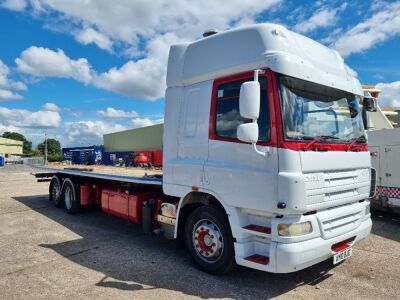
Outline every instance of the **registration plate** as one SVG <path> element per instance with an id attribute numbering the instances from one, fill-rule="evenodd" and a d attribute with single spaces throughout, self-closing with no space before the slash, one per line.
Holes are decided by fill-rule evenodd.
<path id="1" fill-rule="evenodd" d="M 353 248 L 349 247 L 335 254 L 333 258 L 333 263 L 336 264 L 346 259 L 352 255 L 352 249 Z"/>

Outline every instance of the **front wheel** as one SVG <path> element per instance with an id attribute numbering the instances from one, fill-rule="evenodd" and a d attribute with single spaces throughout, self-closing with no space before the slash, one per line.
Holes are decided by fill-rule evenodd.
<path id="1" fill-rule="evenodd" d="M 233 239 L 226 214 L 214 207 L 208 206 L 203 206 L 194 210 L 189 216 L 185 226 L 185 241 L 186 247 L 195 263 L 202 270 L 212 274 L 222 274 L 231 270 L 235 266 Z"/>

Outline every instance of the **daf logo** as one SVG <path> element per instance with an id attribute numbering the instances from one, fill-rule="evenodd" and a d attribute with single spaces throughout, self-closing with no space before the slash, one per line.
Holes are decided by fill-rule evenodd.
<path id="1" fill-rule="evenodd" d="M 323 180 L 324 179 L 323 174 L 308 174 L 306 175 L 305 176 L 305 181 L 310 182 Z"/>

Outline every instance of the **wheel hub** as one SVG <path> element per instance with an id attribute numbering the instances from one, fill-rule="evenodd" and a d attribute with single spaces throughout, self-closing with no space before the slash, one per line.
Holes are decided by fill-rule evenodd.
<path id="1" fill-rule="evenodd" d="M 71 188 L 67 186 L 66 188 L 65 195 L 65 204 L 68 209 L 70 209 L 72 206 L 72 192 Z"/>
<path id="2" fill-rule="evenodd" d="M 55 200 L 59 197 L 60 193 L 60 189 L 58 185 L 56 184 L 53 186 L 52 193 L 53 200 Z"/>
<path id="3" fill-rule="evenodd" d="M 214 260 L 218 259 L 221 254 L 223 249 L 223 245 L 221 236 L 219 228 L 213 223 L 209 221 L 203 220 L 198 222 L 194 228 L 193 235 L 193 242 L 196 251 L 199 256 L 204 260 Z"/>

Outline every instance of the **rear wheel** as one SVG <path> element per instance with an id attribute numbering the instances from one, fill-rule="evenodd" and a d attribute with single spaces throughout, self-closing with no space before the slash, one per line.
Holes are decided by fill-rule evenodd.
<path id="1" fill-rule="evenodd" d="M 233 238 L 226 214 L 214 207 L 208 206 L 203 206 L 194 210 L 189 216 L 185 226 L 185 244 L 192 258 L 197 266 L 201 269 L 212 274 L 221 274 L 230 271 L 235 265 L 234 255 Z"/>
<path id="2" fill-rule="evenodd" d="M 72 214 L 78 213 L 81 209 L 80 200 L 79 186 L 75 185 L 74 184 L 71 179 L 67 178 L 69 179 L 65 179 L 63 186 L 62 195 L 67 213 Z"/>
<path id="3" fill-rule="evenodd" d="M 62 207 L 63 205 L 63 200 L 61 196 L 61 186 L 59 178 L 56 176 L 54 176 L 51 181 L 49 187 L 49 200 L 53 202 L 56 207 Z"/>

